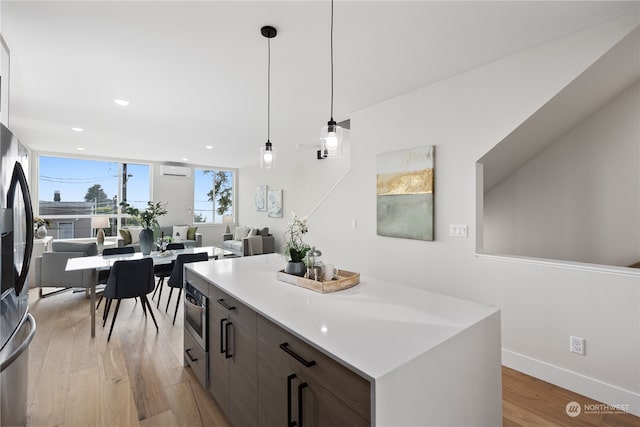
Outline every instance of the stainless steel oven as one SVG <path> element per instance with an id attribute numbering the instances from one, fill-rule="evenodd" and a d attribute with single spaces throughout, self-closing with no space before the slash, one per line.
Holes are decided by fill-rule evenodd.
<path id="1" fill-rule="evenodd" d="M 184 314 L 184 324 L 185 330 L 189 332 L 205 353 L 208 352 L 207 334 L 208 322 L 207 318 L 208 314 L 208 297 L 188 282 L 185 282 Z"/>

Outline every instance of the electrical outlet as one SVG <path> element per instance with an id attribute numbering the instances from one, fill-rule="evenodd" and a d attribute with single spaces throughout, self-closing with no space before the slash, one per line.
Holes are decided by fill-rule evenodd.
<path id="1" fill-rule="evenodd" d="M 582 355 L 586 354 L 585 353 L 585 342 L 584 338 L 575 336 L 570 336 L 570 352 L 576 353 Z"/>

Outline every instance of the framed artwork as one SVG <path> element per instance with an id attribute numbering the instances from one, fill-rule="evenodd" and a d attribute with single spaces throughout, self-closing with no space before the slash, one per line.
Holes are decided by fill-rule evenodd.
<path id="1" fill-rule="evenodd" d="M 255 203 L 256 211 L 267 211 L 267 185 L 256 186 Z"/>
<path id="2" fill-rule="evenodd" d="M 434 146 L 424 146 L 410 149 L 379 154 L 377 158 L 377 235 L 431 241 L 433 236 L 434 200 L 433 196 L 434 182 Z"/>
<path id="3" fill-rule="evenodd" d="M 282 190 L 268 190 L 268 195 L 267 208 L 269 217 L 278 218 L 283 218 L 282 201 L 282 194 L 283 194 Z"/>

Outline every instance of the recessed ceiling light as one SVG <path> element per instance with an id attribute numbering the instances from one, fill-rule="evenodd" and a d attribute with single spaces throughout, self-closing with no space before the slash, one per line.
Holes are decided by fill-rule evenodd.
<path id="1" fill-rule="evenodd" d="M 76 132 L 82 132 L 83 130 L 83 128 L 77 127 L 72 127 L 71 129 Z"/>
<path id="2" fill-rule="evenodd" d="M 213 146 L 209 145 L 206 145 L 205 148 L 208 149 L 213 149 Z"/>
<path id="3" fill-rule="evenodd" d="M 182 158 L 182 161 L 187 161 L 190 159 L 186 158 Z"/>
<path id="4" fill-rule="evenodd" d="M 114 99 L 114 101 L 117 105 L 122 106 L 128 106 L 130 104 L 129 101 L 128 101 L 121 99 Z"/>
<path id="5" fill-rule="evenodd" d="M 84 151 L 86 149 L 83 147 L 77 147 L 76 150 L 80 151 Z"/>

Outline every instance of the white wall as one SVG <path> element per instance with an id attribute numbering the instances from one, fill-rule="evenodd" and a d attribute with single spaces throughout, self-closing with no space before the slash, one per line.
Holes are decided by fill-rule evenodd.
<path id="1" fill-rule="evenodd" d="M 310 219 L 307 242 L 317 245 L 324 252 L 324 258 L 343 268 L 496 306 L 502 310 L 502 340 L 504 347 L 504 363 L 608 403 L 630 404 L 633 411 L 640 414 L 640 280 L 633 276 L 566 268 L 559 265 L 540 265 L 476 256 L 474 234 L 476 193 L 475 162 L 637 25 L 638 16 L 628 16 L 517 54 L 354 113 L 351 117 L 352 139 L 350 169 L 346 177 Z M 428 144 L 435 144 L 435 242 L 428 242 L 376 236 L 376 157 L 378 153 Z M 303 213 L 314 207 L 325 191 L 316 191 L 318 181 L 336 182 L 349 165 L 329 166 L 312 159 L 312 153 L 289 153 L 279 164 L 280 169 L 271 175 L 248 168 L 240 171 L 240 220 L 246 224 L 254 223 L 282 230 L 288 219 L 273 220 L 252 211 L 255 185 L 266 184 L 285 189 L 285 213 L 291 210 Z M 586 338 L 586 357 L 568 353 L 568 338 L 571 333 Z M 469 224 L 470 239 L 448 237 L 449 224 Z M 358 219 L 358 229 L 351 228 L 353 218 Z"/>
<path id="2" fill-rule="evenodd" d="M 486 194 L 484 201 L 484 252 L 566 260 L 624 266 L 640 261 L 640 111 L 640 83 L 635 83 L 509 177 Z"/>

